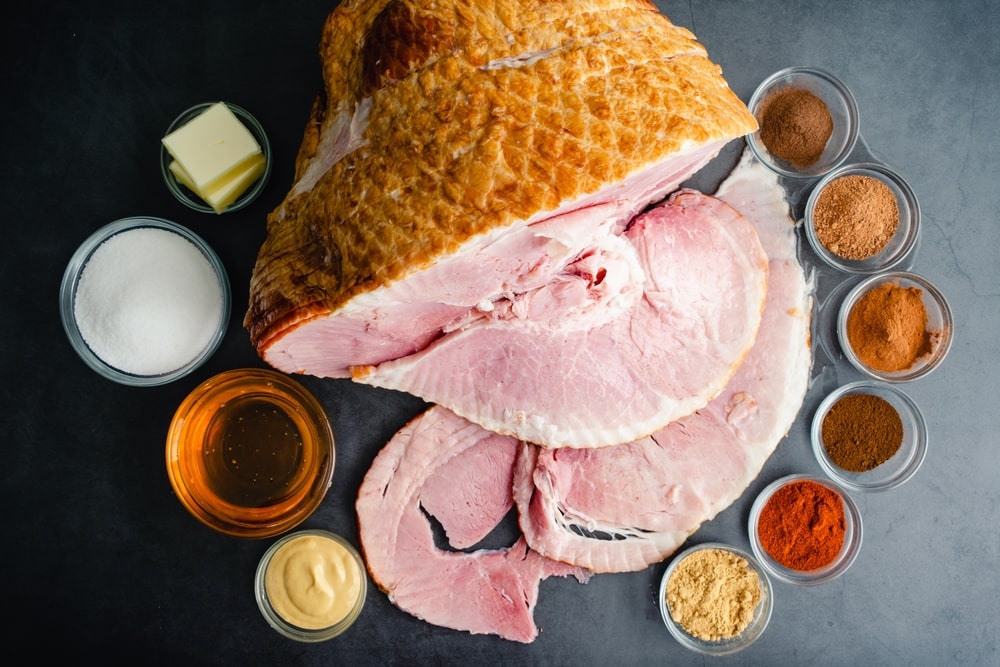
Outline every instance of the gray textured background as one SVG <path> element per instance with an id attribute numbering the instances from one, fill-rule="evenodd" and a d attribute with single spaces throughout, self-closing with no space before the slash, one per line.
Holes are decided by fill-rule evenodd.
<path id="1" fill-rule="evenodd" d="M 661 626 L 654 594 L 664 563 L 638 573 L 596 576 L 586 587 L 564 579 L 543 581 L 535 618 L 543 633 L 529 646 L 434 627 L 400 612 L 375 591 L 358 623 L 346 635 L 321 645 L 297 645 L 270 631 L 256 610 L 251 588 L 255 565 L 270 541 L 244 541 L 215 534 L 187 515 L 170 490 L 163 463 L 163 437 L 176 404 L 200 381 L 226 368 L 260 365 L 240 325 L 250 267 L 263 236 L 263 219 L 291 182 L 291 165 L 318 81 L 317 42 L 330 2 L 174 2 L 52 2 L 20 7 L 3 21 L 0 186 L 4 201 L 2 369 L 4 461 L 0 498 L 7 517 L 2 554 L 11 622 L 0 626 L 7 647 L 27 648 L 33 657 L 59 653 L 153 664 L 615 664 L 894 665 L 999 664 L 997 390 L 1000 319 L 1000 226 L 1000 141 L 995 129 L 1000 101 L 1000 7 L 994 2 L 660 2 L 668 17 L 694 30 L 744 101 L 765 76 L 790 65 L 811 65 L 832 71 L 851 87 L 860 105 L 862 135 L 873 152 L 907 176 L 923 207 L 923 237 L 913 268 L 938 284 L 955 308 L 956 339 L 949 358 L 935 373 L 903 388 L 923 408 L 931 434 L 928 458 L 915 479 L 884 495 L 858 496 L 866 532 L 859 559 L 843 578 L 815 589 L 776 584 L 774 616 L 764 638 L 740 655 L 708 661 L 683 650 Z M 93 230 L 111 220 L 139 214 L 163 216 L 192 227 L 217 249 L 229 271 L 234 291 L 234 316 L 224 345 L 208 365 L 180 383 L 153 389 L 126 388 L 99 379 L 73 354 L 60 327 L 56 301 L 62 270 L 76 246 Z M 268 190 L 249 210 L 219 219 L 192 213 L 170 198 L 157 169 L 158 138 L 177 112 L 197 102 L 227 98 L 253 111 L 269 132 L 276 160 Z M 336 381 L 306 381 L 328 408 L 339 442 L 334 486 L 322 507 L 305 525 L 329 527 L 354 539 L 353 493 L 380 445 L 421 406 L 418 400 Z M 808 448 L 807 423 L 826 390 L 856 377 L 835 360 L 821 360 L 800 418 L 744 497 L 691 538 L 747 545 L 745 520 L 754 492 L 786 472 L 820 472 Z"/>

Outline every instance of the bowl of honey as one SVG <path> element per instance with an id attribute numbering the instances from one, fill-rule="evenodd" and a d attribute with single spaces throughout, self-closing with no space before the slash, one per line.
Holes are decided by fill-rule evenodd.
<path id="1" fill-rule="evenodd" d="M 301 523 L 319 507 L 331 484 L 335 461 L 335 444 L 332 429 L 321 404 L 303 385 L 277 370 L 248 368 L 225 371 L 201 383 L 181 402 L 169 426 L 166 448 L 166 463 L 170 483 L 183 506 L 202 523 L 226 535 L 249 538 L 266 538 L 286 532 Z"/>

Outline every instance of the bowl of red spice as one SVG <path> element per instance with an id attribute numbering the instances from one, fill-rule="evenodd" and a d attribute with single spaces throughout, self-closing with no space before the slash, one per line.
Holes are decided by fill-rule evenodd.
<path id="1" fill-rule="evenodd" d="M 811 427 L 811 438 L 814 454 L 823 471 L 842 486 L 854 491 L 879 492 L 898 487 L 913 476 L 921 466 L 927 452 L 927 429 L 921 411 L 913 400 L 896 386 L 880 382 L 864 380 L 847 384 L 833 391 L 822 401 L 814 415 Z"/>
<path id="2" fill-rule="evenodd" d="M 818 178 L 843 163 L 853 150 L 859 135 L 859 112 L 855 98 L 849 88 L 833 74 L 819 69 L 807 67 L 791 67 L 776 72 L 759 84 L 747 106 L 757 120 L 759 129 L 747 137 L 748 144 L 755 157 L 778 174 L 794 178 Z"/>
<path id="3" fill-rule="evenodd" d="M 860 282 L 845 297 L 838 312 L 837 335 L 845 356 L 855 368 L 874 379 L 892 383 L 908 382 L 923 377 L 941 365 L 951 347 L 953 334 L 953 318 L 949 303 L 940 290 L 925 277 L 909 271 L 891 271 L 874 275 Z"/>
<path id="4" fill-rule="evenodd" d="M 693 651 L 709 655 L 728 655 L 744 649 L 761 637 L 769 622 L 773 606 L 773 591 L 768 575 L 754 556 L 734 546 L 716 542 L 707 542 L 690 547 L 676 555 L 662 576 L 659 591 L 659 605 L 662 619 L 671 634 L 680 644 Z"/>
<path id="5" fill-rule="evenodd" d="M 749 532 L 752 551 L 767 572 L 778 580 L 795 585 L 808 586 L 823 584 L 843 575 L 855 561 L 860 549 L 862 538 L 862 519 L 856 503 L 838 484 L 826 478 L 795 473 L 776 480 L 763 489 L 752 505 L 749 520 Z"/>
<path id="6" fill-rule="evenodd" d="M 912 257 L 919 239 L 920 210 L 918 200 L 906 180 L 896 171 L 885 164 L 870 162 L 844 165 L 825 176 L 810 193 L 806 203 L 804 228 L 810 246 L 818 257 L 833 268 L 850 273 L 869 274 L 893 268 Z"/>

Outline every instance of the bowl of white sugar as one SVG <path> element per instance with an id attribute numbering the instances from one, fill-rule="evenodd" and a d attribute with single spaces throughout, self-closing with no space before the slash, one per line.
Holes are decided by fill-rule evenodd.
<path id="1" fill-rule="evenodd" d="M 83 361 L 100 375 L 123 384 L 137 386 L 162 385 L 181 378 L 201 366 L 219 347 L 229 322 L 232 296 L 227 274 L 217 254 L 203 239 L 182 225 L 155 217 L 133 217 L 115 221 L 97 230 L 80 245 L 66 267 L 60 289 L 60 315 L 70 342 Z"/>

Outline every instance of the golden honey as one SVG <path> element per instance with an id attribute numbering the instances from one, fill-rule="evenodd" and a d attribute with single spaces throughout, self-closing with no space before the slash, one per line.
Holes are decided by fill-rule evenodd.
<path id="1" fill-rule="evenodd" d="M 167 466 L 172 486 L 186 509 L 205 524 L 223 533 L 245 537 L 269 537 L 296 526 L 317 508 L 330 485 L 334 464 L 334 439 L 322 406 L 304 387 L 284 374 L 264 369 L 241 369 L 222 373 L 202 383 L 180 405 L 173 418 L 167 440 Z"/>

